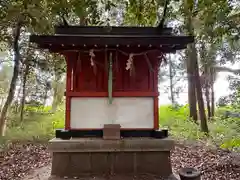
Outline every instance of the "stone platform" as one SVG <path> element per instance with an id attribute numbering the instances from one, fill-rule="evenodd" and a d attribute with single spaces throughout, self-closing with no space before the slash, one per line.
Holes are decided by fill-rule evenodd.
<path id="1" fill-rule="evenodd" d="M 170 178 L 172 175 L 172 170 L 170 158 L 170 151 L 174 146 L 173 140 L 166 138 L 162 139 L 146 138 L 126 138 L 119 140 L 104 140 L 101 138 L 82 138 L 66 140 L 56 138 L 49 141 L 49 149 L 52 154 L 52 169 L 51 173 L 52 177 L 79 178 L 96 176 L 121 175 L 146 175 L 150 174 L 155 177 Z"/>
<path id="2" fill-rule="evenodd" d="M 77 180 L 75 179 L 82 180 L 179 180 L 181 179 L 177 178 L 174 176 L 173 175 L 167 178 L 153 177 L 155 176 L 149 175 L 132 176 L 126 175 L 116 175 L 114 176 L 115 175 L 111 176 L 103 177 L 99 176 L 88 177 L 76 178 L 77 177 L 73 178 L 69 178 L 63 177 L 65 178 L 53 177 L 53 176 L 47 180 Z"/>

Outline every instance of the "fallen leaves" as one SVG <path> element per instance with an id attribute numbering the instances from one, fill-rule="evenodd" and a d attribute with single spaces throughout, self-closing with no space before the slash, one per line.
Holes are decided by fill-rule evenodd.
<path id="1" fill-rule="evenodd" d="M 203 146 L 187 145 L 181 146 L 176 146 L 172 153 L 172 163 L 174 171 L 177 172 L 183 167 L 193 167 L 198 169 L 202 174 L 202 179 L 207 180 L 238 180 L 240 176 L 240 155 L 237 153 L 227 152 L 219 150 L 213 150 Z M 29 174 L 32 170 L 49 165 L 51 159 L 50 155 L 47 151 L 47 146 L 40 144 L 29 144 L 19 145 L 20 144 L 11 147 L 5 155 L 4 160 L 0 167 L 0 180 L 17 180 L 22 179 L 25 175 Z M 39 175 L 40 177 L 42 173 L 47 173 L 41 171 Z M 48 167 L 46 171 L 50 171 Z"/>
<path id="2" fill-rule="evenodd" d="M 0 180 L 17 180 L 23 178 L 28 173 L 32 170 L 46 165 L 50 163 L 50 155 L 47 151 L 47 149 L 46 145 L 38 144 L 22 144 L 24 145 L 18 144 L 13 144 L 8 150 L 8 151 L 4 153 L 4 160 L 0 165 Z"/>
<path id="3" fill-rule="evenodd" d="M 236 153 L 227 152 L 220 150 L 213 150 L 203 146 L 193 146 L 189 145 L 191 146 L 177 146 L 175 149 L 172 153 L 172 161 L 173 167 L 175 171 L 179 171 L 180 168 L 185 167 L 193 167 L 201 171 L 202 176 L 202 179 L 207 180 L 236 180 L 240 179 L 240 155 Z"/>

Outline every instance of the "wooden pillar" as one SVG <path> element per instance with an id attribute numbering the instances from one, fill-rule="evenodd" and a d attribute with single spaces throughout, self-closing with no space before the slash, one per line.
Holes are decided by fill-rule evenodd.
<path id="1" fill-rule="evenodd" d="M 66 108 L 65 113 L 65 130 L 69 130 L 70 128 L 70 118 L 71 102 L 71 96 L 70 98 L 69 94 L 72 90 L 72 71 L 73 67 L 72 64 L 73 64 L 72 62 L 69 54 L 64 54 L 66 61 L 67 66 L 66 83 L 66 105 L 65 110 Z"/>
<path id="2" fill-rule="evenodd" d="M 154 77 L 153 83 L 154 93 L 155 91 L 158 95 L 154 97 L 154 128 L 155 130 L 159 129 L 159 106 L 158 108 L 159 103 L 158 94 L 159 96 L 158 87 L 158 73 L 161 60 L 157 59 L 157 62 L 154 68 L 154 72 L 153 75 L 154 73 L 153 79 Z"/>

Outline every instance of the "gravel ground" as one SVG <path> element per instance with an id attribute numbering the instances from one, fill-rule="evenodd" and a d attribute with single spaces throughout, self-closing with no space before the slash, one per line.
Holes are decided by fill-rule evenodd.
<path id="1" fill-rule="evenodd" d="M 194 167 L 201 171 L 203 180 L 240 180 L 240 153 L 227 152 L 220 150 L 212 150 L 207 147 L 199 145 L 187 145 L 177 145 L 172 152 L 172 161 L 173 169 L 176 173 L 181 167 Z M 47 151 L 46 145 L 40 144 L 25 144 L 23 145 L 15 145 L 11 147 L 5 154 L 4 162 L 0 165 L 0 180 L 47 180 L 50 175 L 50 159 L 51 161 L 50 155 Z M 127 177 L 117 177 L 113 179 L 127 179 Z M 150 180 L 151 178 L 144 177 L 138 178 L 136 179 L 145 179 Z M 89 178 L 92 179 L 97 180 L 97 178 Z M 103 180 L 102 178 L 98 178 L 99 180 Z"/>

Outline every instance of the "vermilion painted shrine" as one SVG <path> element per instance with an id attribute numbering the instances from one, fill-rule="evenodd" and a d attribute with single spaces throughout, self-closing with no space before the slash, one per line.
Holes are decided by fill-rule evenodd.
<path id="1" fill-rule="evenodd" d="M 30 41 L 38 44 L 39 48 L 48 49 L 52 52 L 59 53 L 65 56 L 67 67 L 66 104 L 65 130 L 56 130 L 56 138 L 50 141 L 49 148 L 53 153 L 52 175 L 61 176 L 82 176 L 83 174 L 120 173 L 151 173 L 168 178 L 172 173 L 170 161 L 170 151 L 173 146 L 173 141 L 167 137 L 167 131 L 159 129 L 159 111 L 158 113 L 159 95 L 158 88 L 159 82 L 158 78 L 160 67 L 166 53 L 173 53 L 178 50 L 185 49 L 188 44 L 193 42 L 195 38 L 188 36 L 182 36 L 172 35 L 172 28 L 166 28 L 160 29 L 156 27 L 100 27 L 78 26 L 59 26 L 55 28 L 55 35 L 31 35 Z M 103 138 L 107 125 L 119 125 L 120 130 L 115 127 L 114 132 L 109 131 L 117 140 Z M 68 157 L 73 157 L 70 161 Z M 106 167 L 103 162 L 107 163 Z M 76 160 L 77 158 L 81 163 Z"/>

